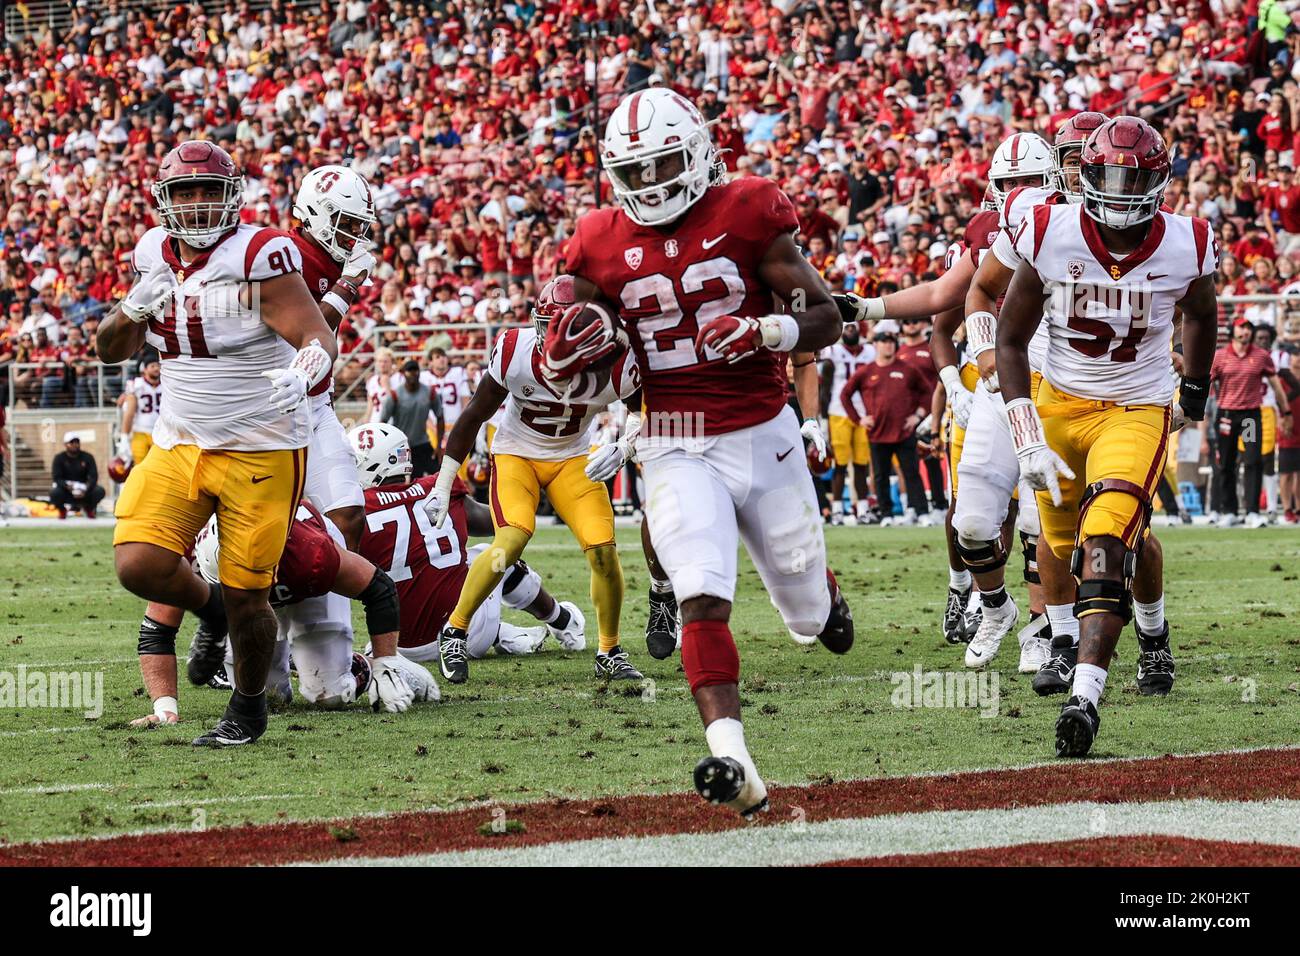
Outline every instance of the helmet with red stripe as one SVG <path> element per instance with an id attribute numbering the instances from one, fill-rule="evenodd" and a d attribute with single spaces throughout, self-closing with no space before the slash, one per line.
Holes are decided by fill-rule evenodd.
<path id="1" fill-rule="evenodd" d="M 1058 129 L 1052 149 L 1054 159 L 1057 188 L 1062 191 L 1070 202 L 1082 202 L 1083 196 L 1079 181 L 1079 159 L 1085 142 L 1092 133 L 1108 120 L 1104 114 L 1093 111 L 1085 111 L 1076 114 L 1065 121 Z"/>
<path id="2" fill-rule="evenodd" d="M 629 218 L 641 225 L 661 225 L 674 221 L 702 197 L 723 173 L 704 118 L 695 105 L 674 91 L 660 86 L 631 93 L 618 104 L 607 123 L 601 148 L 601 162 L 610 180 L 615 197 Z"/>
<path id="3" fill-rule="evenodd" d="M 553 320 L 558 320 L 570 306 L 577 302 L 573 275 L 560 274 L 548 281 L 539 292 L 531 313 L 531 319 L 536 332 L 536 348 L 542 350 L 548 327 Z"/>
<path id="4" fill-rule="evenodd" d="M 1096 130 L 1085 143 L 1080 157 L 1080 177 L 1086 213 L 1095 220 L 1113 228 L 1122 229 L 1143 223 L 1153 218 L 1159 210 L 1171 175 L 1172 166 L 1164 140 L 1148 123 L 1136 117 L 1122 116 L 1108 121 Z"/>
<path id="5" fill-rule="evenodd" d="M 228 153 L 214 143 L 197 140 L 182 143 L 166 154 L 151 189 L 162 226 L 168 235 L 198 249 L 210 248 L 224 234 L 238 225 L 243 201 L 243 180 L 240 171 Z"/>
<path id="6" fill-rule="evenodd" d="M 1050 184 L 1055 169 L 1051 147 L 1041 137 L 1032 133 L 1015 133 L 998 146 L 991 161 L 989 172 L 989 188 L 993 195 L 996 206 L 999 211 L 1008 194 L 1015 188 L 1025 186 L 1040 186 Z"/>

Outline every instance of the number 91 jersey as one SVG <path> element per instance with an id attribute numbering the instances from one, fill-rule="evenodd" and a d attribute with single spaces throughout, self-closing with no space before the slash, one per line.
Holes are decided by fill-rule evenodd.
<path id="1" fill-rule="evenodd" d="M 144 275 L 163 261 L 170 265 L 179 288 L 165 312 L 147 323 L 146 340 L 159 351 L 162 361 L 162 380 L 167 399 L 152 436 L 162 449 L 188 443 L 206 449 L 254 451 L 299 448 L 309 444 L 311 410 L 306 402 L 286 415 L 270 404 L 272 385 L 261 373 L 290 365 L 296 350 L 262 322 L 257 303 L 257 283 L 302 271 L 301 257 L 291 237 L 277 230 L 241 224 L 190 263 L 181 263 L 174 243 L 160 226 L 149 230 L 138 242 L 132 255 L 135 272 Z"/>
<path id="2" fill-rule="evenodd" d="M 618 207 L 606 207 L 583 214 L 565 253 L 565 270 L 593 282 L 607 300 L 619 306 L 619 317 L 628 329 L 645 384 L 645 405 L 648 415 L 681 422 L 689 437 L 699 438 L 698 420 L 705 436 L 732 432 L 772 420 L 786 402 L 785 355 L 764 349 L 732 365 L 710 350 L 701 355 L 694 345 L 699 328 L 713 319 L 728 315 L 759 317 L 776 312 L 776 300 L 757 273 L 770 244 L 782 234 L 797 232 L 798 220 L 790 199 L 773 183 L 760 177 L 744 177 L 709 188 L 670 231 L 636 224 Z M 660 434 L 662 426 L 650 424 Z"/>
<path id="3" fill-rule="evenodd" d="M 1148 234 L 1134 251 L 1118 259 L 1110 254 L 1096 224 L 1080 204 L 1035 206 L 1019 227 L 1014 240 L 1015 251 L 1036 270 L 1044 286 L 1044 318 L 1050 335 L 1042 375 L 1056 388 L 1077 397 L 1126 405 L 1171 403 L 1176 386 L 1169 352 L 1176 306 L 1196 279 L 1216 273 L 1217 248 L 1207 222 L 1161 211 L 1153 218 Z"/>
<path id="4" fill-rule="evenodd" d="M 582 374 L 575 382 L 573 394 L 566 396 L 556 393 L 541 373 L 536 331 L 530 327 L 506 331 L 494 345 L 486 373 L 509 392 L 503 416 L 493 439 L 493 455 L 511 455 L 535 461 L 561 461 L 588 453 L 592 443 L 597 415 L 611 404 L 634 393 L 641 385 L 637 362 L 630 352 L 624 352 L 607 371 Z"/>

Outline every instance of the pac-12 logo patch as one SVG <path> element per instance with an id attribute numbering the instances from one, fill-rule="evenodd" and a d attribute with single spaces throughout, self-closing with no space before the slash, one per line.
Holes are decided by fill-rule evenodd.
<path id="1" fill-rule="evenodd" d="M 634 270 L 639 268 L 643 260 L 643 252 L 642 247 L 638 246 L 625 250 L 624 254 L 625 260 L 628 266 Z"/>
<path id="2" fill-rule="evenodd" d="M 1081 278 L 1085 270 L 1085 266 L 1083 262 L 1075 259 L 1070 259 L 1067 264 L 1068 272 L 1072 280 L 1077 280 Z"/>

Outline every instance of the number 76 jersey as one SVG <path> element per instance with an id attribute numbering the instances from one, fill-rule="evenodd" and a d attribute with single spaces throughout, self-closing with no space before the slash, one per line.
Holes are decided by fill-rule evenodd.
<path id="1" fill-rule="evenodd" d="M 1042 371 L 1045 378 L 1058 389 L 1077 397 L 1126 405 L 1171 403 L 1176 384 L 1169 355 L 1176 306 L 1196 279 L 1216 273 L 1218 251 L 1207 221 L 1158 211 L 1145 238 L 1130 254 L 1118 258 L 1109 254 L 1097 225 L 1080 204 L 1035 206 L 1021 224 L 1014 239 L 1016 252 L 1036 270 L 1044 285 L 1044 321 L 1048 323 L 1049 341 Z"/>
<path id="2" fill-rule="evenodd" d="M 536 331 L 530 327 L 509 330 L 499 337 L 493 348 L 486 373 L 509 393 L 502 418 L 492 443 L 492 454 L 511 455 L 535 461 L 561 461 L 589 453 L 597 415 L 611 404 L 634 393 L 641 385 L 636 359 L 628 351 L 618 358 L 610 369 L 595 373 L 583 373 L 576 381 L 573 394 L 562 395 L 553 390 L 541 373 Z"/>

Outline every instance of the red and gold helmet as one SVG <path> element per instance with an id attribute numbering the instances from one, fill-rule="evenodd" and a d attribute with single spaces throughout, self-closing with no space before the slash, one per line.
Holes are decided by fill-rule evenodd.
<path id="1" fill-rule="evenodd" d="M 577 302 L 574 277 L 570 275 L 560 274 L 551 279 L 539 292 L 531 313 L 531 318 L 537 334 L 537 348 L 541 350 L 551 321 L 560 318 L 568 308 Z"/>
<path id="2" fill-rule="evenodd" d="M 1122 116 L 1102 124 L 1085 142 L 1080 159 L 1080 176 L 1085 212 L 1093 219 L 1113 228 L 1122 229 L 1150 221 L 1159 211 L 1172 168 L 1166 145 L 1160 135 L 1145 121 L 1131 116 Z"/>
<path id="3" fill-rule="evenodd" d="M 1104 114 L 1093 111 L 1085 111 L 1076 114 L 1065 121 L 1058 130 L 1052 148 L 1055 168 L 1056 186 L 1073 202 L 1081 202 L 1083 197 L 1079 182 L 1078 159 L 1085 142 L 1092 133 L 1108 121 Z"/>
<path id="4" fill-rule="evenodd" d="M 196 140 L 182 143 L 167 153 L 160 165 L 157 178 L 151 187 L 161 224 L 168 235 L 198 249 L 209 248 L 224 234 L 238 225 L 243 201 L 243 180 L 240 171 L 228 153 L 214 143 Z M 178 202 L 175 194 L 182 188 L 196 185 L 212 186 L 215 198 Z"/>
<path id="5" fill-rule="evenodd" d="M 119 456 L 111 459 L 107 467 L 107 472 L 110 478 L 115 482 L 120 484 L 125 482 L 132 468 L 132 463 Z"/>

